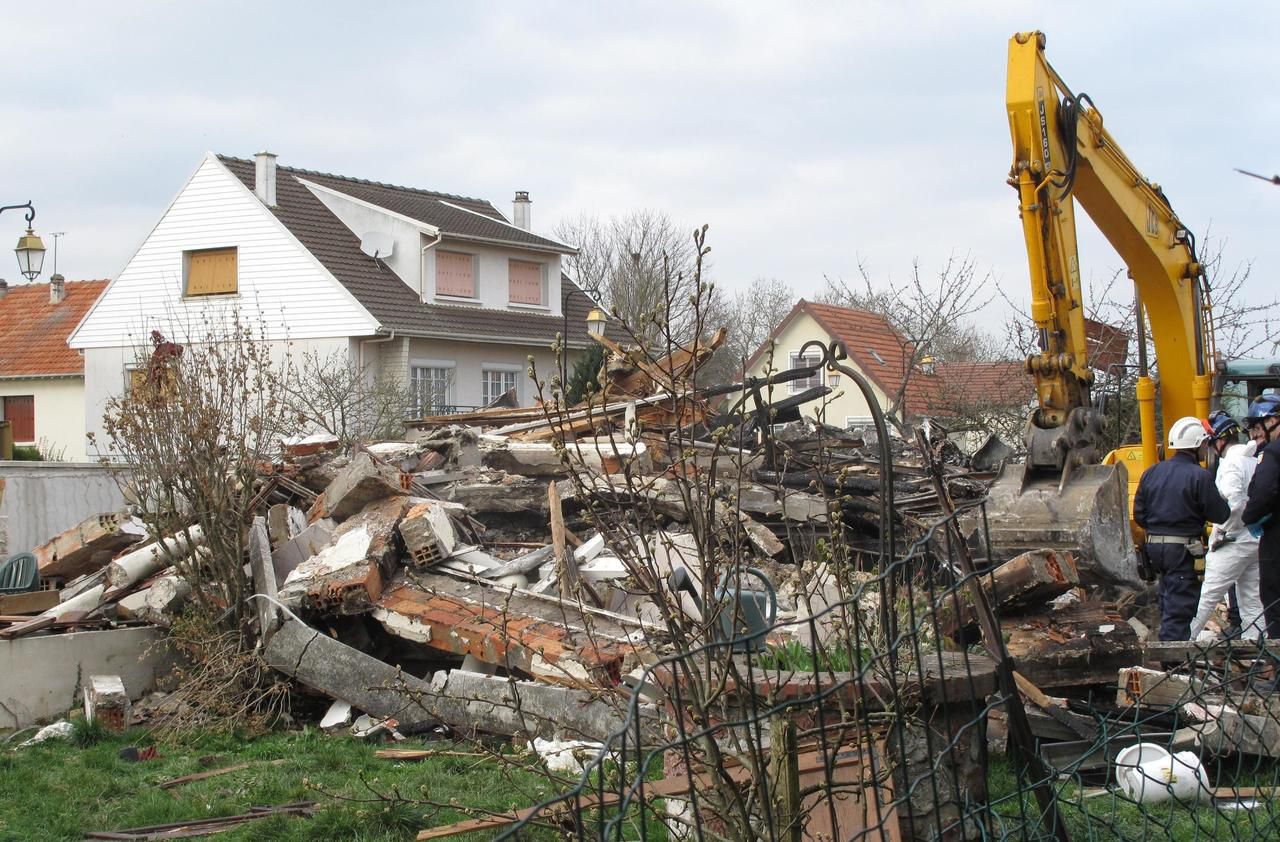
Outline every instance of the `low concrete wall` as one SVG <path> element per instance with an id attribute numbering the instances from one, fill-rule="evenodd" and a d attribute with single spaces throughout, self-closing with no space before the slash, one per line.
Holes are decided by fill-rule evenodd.
<path id="1" fill-rule="evenodd" d="M 109 466 L 98 463 L 0 461 L 0 480 L 6 484 L 0 504 L 0 553 L 27 552 L 62 531 L 95 514 L 123 509 L 124 501 Z"/>
<path id="2" fill-rule="evenodd" d="M 162 630 L 152 627 L 133 627 L 119 629 L 40 635 L 0 641 L 0 728 L 25 728 L 40 722 L 65 717 L 69 710 L 82 704 L 82 684 L 89 676 L 101 674 L 119 675 L 130 697 L 135 699 L 155 689 L 156 676 L 170 667 L 171 657 L 165 647 L 153 645 L 162 638 Z"/>

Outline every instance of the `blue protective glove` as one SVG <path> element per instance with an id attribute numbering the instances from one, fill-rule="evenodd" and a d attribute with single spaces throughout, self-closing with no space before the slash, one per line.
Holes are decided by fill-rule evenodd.
<path id="1" fill-rule="evenodd" d="M 1255 523 L 1246 524 L 1246 528 L 1254 538 L 1262 538 L 1266 523 L 1271 520 L 1272 515 L 1268 514 Z"/>

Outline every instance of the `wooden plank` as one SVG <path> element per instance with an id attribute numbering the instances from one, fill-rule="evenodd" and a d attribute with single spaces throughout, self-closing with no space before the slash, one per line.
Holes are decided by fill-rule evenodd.
<path id="1" fill-rule="evenodd" d="M 468 833 L 508 827 L 538 815 L 538 807 L 532 807 L 507 814 L 478 818 L 420 831 L 416 837 L 417 842 L 448 838 Z M 851 751 L 837 754 L 833 763 L 828 766 L 825 755 L 818 753 L 806 754 L 799 759 L 799 773 L 803 775 L 866 764 L 865 752 Z M 708 784 L 706 775 L 684 775 L 647 784 L 645 788 L 646 798 L 680 797 L 689 793 L 695 780 L 700 786 Z M 622 799 L 617 792 L 607 792 L 601 797 L 593 790 L 588 790 L 572 807 L 579 813 L 586 810 L 616 806 Z M 884 804 L 884 836 L 891 842 L 898 841 L 898 825 L 889 784 L 879 787 L 888 797 Z M 735 783 L 743 784 L 750 780 L 750 771 L 737 765 L 724 771 Z M 841 828 L 842 835 L 851 839 L 845 828 Z"/>
<path id="2" fill-rule="evenodd" d="M 190 783 L 215 777 L 250 768 L 260 764 L 248 762 L 222 768 L 178 777 L 162 782 L 158 786 L 162 789 L 170 789 Z M 277 759 L 268 762 L 264 765 L 279 766 L 286 763 L 287 759 Z"/>
<path id="3" fill-rule="evenodd" d="M 43 590 L 30 592 L 5 595 L 0 595 L 0 615 L 11 615 L 38 614 L 59 604 L 59 593 L 54 590 Z"/>

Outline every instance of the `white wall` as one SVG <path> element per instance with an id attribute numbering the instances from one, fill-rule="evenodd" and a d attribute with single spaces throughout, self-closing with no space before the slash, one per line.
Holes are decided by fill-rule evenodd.
<path id="1" fill-rule="evenodd" d="M 316 197 L 358 237 L 374 231 L 390 235 L 394 242 L 392 256 L 379 258 L 408 286 L 422 298 L 424 294 L 422 286 L 421 249 L 424 244 L 422 227 L 378 208 L 326 189 L 319 185 L 312 186 L 303 178 L 299 178 Z M 278 178 L 294 178 L 292 174 L 280 173 Z M 432 236 L 426 243 L 436 239 Z"/>
<path id="2" fill-rule="evenodd" d="M 447 238 L 426 253 L 424 264 L 428 302 L 462 306 L 473 306 L 518 311 L 524 311 L 561 316 L 563 312 L 561 293 L 561 254 L 484 245 Z M 435 292 L 435 251 L 440 250 L 472 254 L 476 257 L 477 297 L 474 303 L 453 298 L 437 298 Z M 539 307 L 510 303 L 508 262 L 511 258 L 544 264 L 545 306 Z M 424 237 L 424 244 L 432 241 Z"/>
<path id="3" fill-rule="evenodd" d="M 799 352 L 806 342 L 817 339 L 829 344 L 831 337 L 806 312 L 799 312 L 776 338 L 771 366 L 766 352 L 748 371 L 749 376 L 765 376 L 770 368 L 776 373 L 791 368 L 790 354 Z M 823 372 L 823 384 L 832 385 L 835 391 L 824 400 L 814 400 L 801 407 L 802 415 L 818 418 L 833 426 L 845 427 L 847 418 L 868 418 L 870 414 L 869 406 L 857 385 L 846 377 L 841 377 L 838 385 L 830 383 L 831 374 Z M 778 384 L 773 387 L 772 400 L 777 401 L 793 395 L 789 384 Z M 882 408 L 888 405 L 885 394 L 872 382 L 873 391 Z M 864 374 L 852 359 L 843 361 L 846 365 Z"/>
<path id="4" fill-rule="evenodd" d="M 0 380 L 0 397 L 11 395 L 33 395 L 34 405 L 36 443 L 41 444 L 44 453 L 72 460 L 82 458 L 86 452 L 84 401 L 84 380 L 80 377 L 38 379 Z"/>
<path id="5" fill-rule="evenodd" d="M 141 346 L 87 348 L 84 352 L 85 372 L 83 414 L 85 428 L 96 435 L 99 450 L 88 450 L 88 456 L 95 457 L 107 453 L 109 444 L 103 426 L 103 416 L 110 398 L 123 393 L 127 383 L 127 369 L 146 362 L 147 358 Z M 282 365 L 289 359 L 298 365 L 305 355 L 314 353 L 322 360 L 335 353 L 348 354 L 359 363 L 359 342 L 347 337 L 325 337 L 271 342 L 271 356 L 276 363 Z M 366 349 L 366 364 L 376 367 L 376 352 Z"/>
<path id="6" fill-rule="evenodd" d="M 239 180 L 211 155 L 207 156 L 118 277 L 112 282 L 68 343 L 75 348 L 134 347 L 155 327 L 177 341 L 203 334 L 202 319 L 224 319 L 232 309 L 256 324 L 261 322 L 271 339 L 373 334 L 377 323 L 297 241 Z M 233 246 L 238 248 L 238 291 L 235 295 L 183 298 L 183 251 Z"/>
<path id="7" fill-rule="evenodd" d="M 493 344 L 448 342 L 435 340 L 413 339 L 409 346 L 409 365 L 414 366 L 447 367 L 452 364 L 454 371 L 450 403 L 463 406 L 480 406 L 482 402 L 481 372 L 488 367 L 516 371 L 517 392 L 522 406 L 532 406 L 538 398 L 538 392 L 528 373 L 528 357 L 532 354 L 535 358 L 537 377 L 549 383 L 558 370 L 555 354 L 550 348 L 538 348 Z M 575 356 L 571 353 L 569 360 L 570 374 Z"/>

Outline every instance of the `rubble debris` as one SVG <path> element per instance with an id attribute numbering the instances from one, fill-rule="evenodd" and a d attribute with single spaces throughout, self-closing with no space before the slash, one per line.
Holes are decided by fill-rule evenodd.
<path id="1" fill-rule="evenodd" d="M 286 605 L 319 613 L 358 614 L 369 611 L 382 593 L 385 573 L 394 566 L 396 528 L 408 508 L 410 498 L 403 496 L 377 498 L 355 516 L 349 518 L 335 531 L 333 542 L 311 559 L 301 564 L 288 575 L 280 589 L 279 600 Z"/>
<path id="2" fill-rule="evenodd" d="M 1013 615 L 1043 607 L 1047 602 L 1079 585 L 1079 577 L 1074 560 L 1070 553 L 1060 553 L 1047 549 L 1025 552 L 1001 564 L 989 573 L 982 574 L 977 578 L 989 601 L 1005 615 Z M 977 624 L 977 618 L 971 601 L 964 592 L 943 596 L 938 603 L 939 621 L 945 634 L 953 634 L 958 628 Z"/>
<path id="3" fill-rule="evenodd" d="M 519 670 L 538 679 L 557 684 L 588 687 L 616 685 L 623 671 L 622 666 L 635 645 L 617 619 L 595 613 L 587 620 L 580 609 L 556 600 L 545 600 L 517 590 L 504 595 L 494 592 L 494 585 L 478 579 L 469 581 L 431 573 L 409 580 L 400 577 L 386 589 L 372 614 L 389 633 L 459 656 L 470 654 L 481 660 Z"/>
<path id="4" fill-rule="evenodd" d="M 166 575 L 153 580 L 150 586 L 145 592 L 145 615 L 151 622 L 166 626 L 190 597 L 192 588 L 187 579 L 177 575 Z"/>
<path id="5" fill-rule="evenodd" d="M 99 722 L 108 730 L 118 733 L 124 732 L 131 724 L 132 710 L 129 696 L 120 677 L 115 675 L 92 675 L 83 689 L 83 703 L 86 722 Z"/>
<path id="6" fill-rule="evenodd" d="M 422 704 L 421 700 L 431 697 L 430 683 L 404 673 L 398 668 L 353 648 L 291 617 L 274 631 L 263 650 L 266 661 L 275 669 L 298 680 L 302 684 L 336 699 L 341 699 L 373 716 L 395 717 L 400 729 L 409 732 L 425 730 L 439 721 Z"/>
<path id="7" fill-rule="evenodd" d="M 411 566 L 421 569 L 429 567 L 452 555 L 457 544 L 457 537 L 444 505 L 437 501 L 425 500 L 416 503 L 406 512 L 399 526 L 400 535 L 405 545 Z"/>
<path id="8" fill-rule="evenodd" d="M 30 747 L 53 739 L 64 740 L 70 739 L 74 733 L 74 727 L 70 721 L 61 720 L 39 729 L 35 735 L 17 746 L 18 749 Z"/>
<path id="9" fill-rule="evenodd" d="M 311 523 L 287 541 L 273 546 L 272 560 L 277 582 L 283 582 L 296 567 L 317 554 L 332 541 L 337 525 L 331 518 L 320 518 Z"/>
<path id="10" fill-rule="evenodd" d="M 54 590 L 43 590 L 21 593 L 0 595 L 0 616 L 9 616 L 31 614 L 38 614 L 51 608 L 59 603 L 59 592 Z"/>
<path id="11" fill-rule="evenodd" d="M 312 520 L 321 517 L 330 517 L 340 522 L 364 509 L 370 503 L 403 493 L 398 471 L 374 461 L 368 453 L 360 452 L 355 455 L 347 465 L 328 486 L 317 502 L 319 513 L 312 516 Z"/>
<path id="12" fill-rule="evenodd" d="M 70 580 L 100 568 L 108 562 L 115 553 L 141 540 L 145 535 L 145 527 L 126 512 L 111 512 L 92 516 L 32 550 L 36 558 L 41 578 Z"/>
<path id="13" fill-rule="evenodd" d="M 319 724 L 320 729 L 330 733 L 343 729 L 349 726 L 353 718 L 352 707 L 350 703 L 342 700 L 335 700 L 323 716 Z"/>

